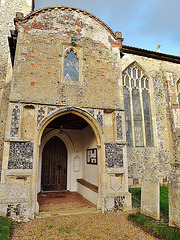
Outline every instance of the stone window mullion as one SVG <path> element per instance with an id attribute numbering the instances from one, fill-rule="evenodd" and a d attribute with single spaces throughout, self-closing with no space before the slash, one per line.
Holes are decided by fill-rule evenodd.
<path id="1" fill-rule="evenodd" d="M 135 135 L 134 126 L 134 122 L 133 107 L 132 93 L 132 89 L 133 88 L 129 87 L 130 99 L 130 104 L 131 116 L 132 130 L 132 138 L 133 146 L 135 146 Z M 129 77 L 129 86 L 131 86 L 131 77 Z"/>
<path id="2" fill-rule="evenodd" d="M 142 95 L 142 91 L 141 87 L 139 91 L 140 93 L 140 100 L 141 108 L 142 122 L 143 136 L 144 147 L 145 145 L 146 147 L 146 141 L 145 126 L 144 114 L 143 99 Z"/>

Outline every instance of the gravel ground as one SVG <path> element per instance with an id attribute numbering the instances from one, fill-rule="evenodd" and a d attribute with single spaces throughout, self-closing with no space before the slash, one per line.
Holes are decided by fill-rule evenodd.
<path id="1" fill-rule="evenodd" d="M 48 240 L 53 239 L 90 239 L 110 239 L 108 240 L 116 239 L 127 240 L 131 239 L 146 240 L 152 240 L 158 239 L 146 233 L 139 228 L 134 226 L 132 222 L 127 220 L 128 213 L 118 212 L 120 213 L 109 213 L 105 214 L 99 213 L 84 214 L 78 215 L 60 216 L 54 215 L 52 217 L 44 218 L 36 218 L 35 220 L 25 223 L 17 223 L 13 232 L 10 239 L 12 240 L 19 239 L 17 240 L 30 239 L 44 239 Z"/>

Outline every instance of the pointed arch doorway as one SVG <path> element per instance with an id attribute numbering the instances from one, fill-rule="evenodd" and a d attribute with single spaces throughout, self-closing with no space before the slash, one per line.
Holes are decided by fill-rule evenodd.
<path id="1" fill-rule="evenodd" d="M 78 193 L 94 204 L 100 206 L 100 202 L 99 198 L 101 191 L 99 191 L 99 187 L 102 187 L 99 184 L 101 177 L 99 169 L 99 163 L 101 163 L 101 149 L 96 147 L 101 145 L 100 131 L 99 126 L 92 116 L 85 112 L 74 110 L 69 110 L 58 113 L 51 117 L 48 121 L 44 123 L 39 140 L 39 159 L 37 195 L 40 208 L 42 207 L 41 197 L 43 196 L 43 198 L 50 194 L 53 196 L 59 194 L 69 194 L 72 192 L 76 192 Z M 48 164 L 53 163 L 55 160 L 51 156 L 53 152 L 48 151 L 50 147 L 54 148 L 53 138 L 57 141 L 58 137 L 65 145 L 67 154 L 66 157 L 66 167 L 64 173 L 66 173 L 66 184 L 63 186 L 58 186 L 60 185 L 59 181 L 54 183 L 48 182 L 51 174 L 50 169 L 52 169 L 52 166 Z M 87 163 L 87 149 L 97 149 L 97 154 L 98 164 L 91 164 L 93 165 Z M 93 190 L 90 188 L 83 185 L 77 180 L 82 179 L 92 185 L 97 186 L 98 192 Z M 63 168 L 58 165 L 63 165 L 61 164 L 55 164 L 56 168 Z M 47 161 L 47 171 L 46 171 L 44 166 Z M 45 177 L 41 176 L 45 174 Z M 68 190 L 63 192 L 62 190 Z M 58 173 L 54 175 L 58 175 Z"/>
<path id="2" fill-rule="evenodd" d="M 58 191 L 67 190 L 67 149 L 64 143 L 59 137 L 55 136 L 54 136 L 48 140 L 43 149 L 42 154 L 42 159 L 41 180 L 41 190 L 44 191 Z"/>

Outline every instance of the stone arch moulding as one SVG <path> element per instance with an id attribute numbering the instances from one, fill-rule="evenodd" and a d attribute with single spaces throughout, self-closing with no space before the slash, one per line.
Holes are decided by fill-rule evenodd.
<path id="1" fill-rule="evenodd" d="M 79 60 L 80 56 L 78 55 L 80 55 L 80 51 L 79 47 L 71 46 L 69 46 L 63 45 L 63 56 L 65 57 L 67 53 L 68 53 L 72 50 L 77 56 Z"/>
<path id="2" fill-rule="evenodd" d="M 67 149 L 68 154 L 67 161 L 68 165 L 66 170 L 70 173 L 71 162 L 73 158 L 74 151 L 74 147 L 72 142 L 70 138 L 64 132 L 62 133 L 57 129 L 53 130 L 48 133 L 42 138 L 42 135 L 45 129 L 49 123 L 58 117 L 65 115 L 70 113 L 78 115 L 78 116 L 83 118 L 91 127 L 93 131 L 96 138 L 98 147 L 101 146 L 101 138 L 102 130 L 99 125 L 96 119 L 93 117 L 86 111 L 85 110 L 71 107 L 67 108 L 64 108 L 57 111 L 53 113 L 49 116 L 45 118 L 41 121 L 40 126 L 37 142 L 37 143 L 39 147 L 39 152 L 37 153 L 38 159 L 38 175 L 37 192 L 40 192 L 41 188 L 41 176 L 42 156 L 42 152 L 44 147 L 48 140 L 55 136 L 59 137 L 65 144 Z M 67 184 L 67 188 L 70 188 L 71 179 L 71 175 L 69 174 L 68 173 Z M 102 162 L 101 161 L 98 155 L 99 162 Z"/>
<path id="3" fill-rule="evenodd" d="M 146 77 L 150 80 L 152 79 L 152 76 L 140 65 L 137 61 L 133 61 L 133 62 L 127 65 L 127 67 L 125 67 L 123 71 L 122 72 L 122 73 L 126 72 L 126 71 L 129 67 L 133 67 L 132 68 L 136 66 L 138 68 L 143 72 Z"/>
<path id="4" fill-rule="evenodd" d="M 95 135 L 97 140 L 97 143 L 100 147 L 101 143 L 101 140 L 103 131 L 101 127 L 99 125 L 97 121 L 90 113 L 85 110 L 80 108 L 70 107 L 67 107 L 63 108 L 59 108 L 59 110 L 46 117 L 40 122 L 38 132 L 39 130 L 37 141 L 37 143 L 40 147 L 41 142 L 41 138 L 44 131 L 48 124 L 53 120 L 63 115 L 70 113 L 77 115 L 85 120 L 91 127 Z"/>

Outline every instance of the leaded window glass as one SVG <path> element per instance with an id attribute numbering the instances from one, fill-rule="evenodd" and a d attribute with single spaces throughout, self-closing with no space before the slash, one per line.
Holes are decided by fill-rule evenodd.
<path id="1" fill-rule="evenodd" d="M 125 109 L 125 117 L 126 131 L 127 145 L 129 146 L 133 146 L 132 139 L 132 127 L 131 118 L 130 103 L 130 96 L 129 89 L 126 87 L 125 86 L 123 90 L 124 96 L 124 105 L 126 106 Z"/>
<path id="2" fill-rule="evenodd" d="M 76 53 L 72 50 L 71 49 L 68 53 L 67 51 L 64 61 L 64 80 L 67 81 L 79 81 L 79 60 Z"/>
<path id="3" fill-rule="evenodd" d="M 149 80 L 145 73 L 139 65 L 135 62 L 126 68 L 123 72 L 123 89 L 124 99 L 125 113 L 126 129 L 126 133 L 127 145 L 130 146 L 142 147 L 143 146 L 153 146 L 153 136 L 152 125 L 151 106 L 149 88 Z"/>
<path id="4" fill-rule="evenodd" d="M 151 120 L 151 109 L 150 100 L 150 96 L 147 90 L 145 88 L 142 93 L 143 101 L 144 117 L 145 130 L 146 142 L 146 146 L 152 146 L 153 144 L 152 139 L 153 141 L 153 138 L 151 128 L 152 123 Z"/>
<path id="5" fill-rule="evenodd" d="M 134 127 L 135 144 L 135 146 L 143 146 L 144 141 L 143 140 L 142 120 L 142 113 L 140 99 L 140 93 L 137 88 L 133 88 L 132 91 L 132 95 L 133 111 Z"/>

